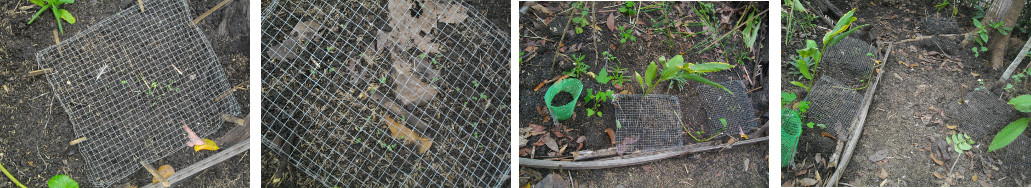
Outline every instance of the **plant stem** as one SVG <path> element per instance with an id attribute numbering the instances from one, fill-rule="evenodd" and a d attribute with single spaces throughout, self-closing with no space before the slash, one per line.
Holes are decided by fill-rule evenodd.
<path id="1" fill-rule="evenodd" d="M 27 24 L 27 25 L 33 23 L 35 19 L 39 17 L 42 13 L 43 12 L 48 9 L 50 5 L 45 5 L 38 11 L 37 12 L 30 20 Z"/>
<path id="2" fill-rule="evenodd" d="M 25 188 L 27 187 L 22 184 L 6 170 L 2 164 L 0 164 L 0 171 L 1 171 L 13 182 L 19 187 L 21 188 Z"/>
<path id="3" fill-rule="evenodd" d="M 54 14 L 55 18 L 55 22 L 56 21 L 60 31 L 63 35 L 63 32 L 64 34 L 62 24 L 60 18 L 57 13 L 57 6 L 50 6 L 53 14 Z"/>

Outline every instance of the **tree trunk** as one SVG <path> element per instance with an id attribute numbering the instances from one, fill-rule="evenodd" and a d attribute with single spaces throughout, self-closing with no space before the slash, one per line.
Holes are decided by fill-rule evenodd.
<path id="1" fill-rule="evenodd" d="M 994 0 L 987 10 L 984 20 L 981 22 L 986 26 L 992 23 L 1004 22 L 1003 27 L 1012 28 L 1016 23 L 1021 11 L 1027 0 Z M 986 28 L 989 29 L 990 37 L 988 43 L 991 56 L 991 62 L 992 68 L 997 70 L 1003 66 L 1006 61 L 1004 57 L 1006 55 L 1009 39 L 1008 41 L 1009 36 L 1003 35 L 993 28 Z"/>

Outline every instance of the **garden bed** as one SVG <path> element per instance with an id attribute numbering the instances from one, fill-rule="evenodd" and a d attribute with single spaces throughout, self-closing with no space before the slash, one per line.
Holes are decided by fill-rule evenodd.
<path id="1" fill-rule="evenodd" d="M 882 66 L 871 75 L 883 74 L 870 101 L 859 99 L 858 103 L 871 102 L 868 114 L 851 159 L 838 182 L 851 186 L 1024 186 L 1030 181 L 1022 174 L 1028 160 L 1015 155 L 1025 152 L 1027 137 L 1021 137 L 1012 145 L 998 151 L 987 153 L 988 146 L 999 129 L 1021 116 L 1004 102 L 1029 90 L 1027 79 L 997 82 L 1003 70 L 993 70 L 988 62 L 988 55 L 984 51 L 977 57 L 970 49 L 978 44 L 962 35 L 974 29 L 971 18 L 975 10 L 961 6 L 954 18 L 949 11 L 939 11 L 934 7 L 941 1 L 912 1 L 884 2 L 871 4 L 832 1 L 833 5 L 844 11 L 855 8 L 857 21 L 853 25 L 870 24 L 850 37 L 875 47 L 876 61 L 888 55 Z M 837 143 L 847 142 L 838 135 L 833 138 L 824 134 L 829 129 L 803 127 L 794 166 L 781 169 L 783 186 L 806 186 L 814 180 L 827 180 L 836 170 L 828 164 Z M 791 23 L 784 15 L 784 25 L 795 24 L 792 32 L 783 32 L 786 39 L 783 43 L 782 83 L 784 91 L 796 94 L 800 100 L 807 95 L 804 89 L 791 85 L 791 81 L 807 82 L 794 67 L 788 64 L 797 49 L 805 48 L 805 39 L 818 40 L 830 26 L 812 14 L 795 13 L 796 21 Z M 817 70 L 818 75 L 828 75 L 842 82 L 845 87 L 853 89 L 862 97 L 870 89 L 862 87 L 872 78 L 853 72 L 847 65 L 828 62 Z M 958 155 L 950 146 L 938 147 L 943 138 L 958 132 L 969 134 L 975 142 L 972 150 Z M 809 11 L 821 15 L 835 15 L 832 10 L 818 6 L 818 1 L 803 2 Z M 809 113 L 803 123 L 827 114 Z M 1027 34 L 1014 29 L 1012 37 L 1026 38 Z M 841 105 L 813 102 L 812 107 Z M 1013 59 L 1017 47 L 1005 58 Z M 852 53 L 845 51 L 829 51 L 825 53 Z M 832 16 L 829 20 L 837 20 L 837 16 Z"/>
<path id="2" fill-rule="evenodd" d="M 10 172 L 28 187 L 43 187 L 52 175 L 66 174 L 79 181 L 81 185 L 89 185 L 85 161 L 77 146 L 70 146 L 68 142 L 76 139 L 71 123 L 54 94 L 52 88 L 43 75 L 29 76 L 31 71 L 39 70 L 39 66 L 34 59 L 36 52 L 54 44 L 57 27 L 54 19 L 46 12 L 31 25 L 25 25 L 38 8 L 28 1 L 0 4 L 7 9 L 0 23 L 6 31 L 0 34 L 0 69 L 0 101 L 4 101 L 0 113 L 6 120 L 0 124 L 0 138 L 0 160 Z M 230 86 L 243 86 L 243 92 L 235 92 L 228 98 L 242 105 L 241 109 L 247 109 L 248 58 L 246 54 L 247 45 L 246 4 L 235 2 L 226 5 L 197 24 L 210 41 L 215 54 L 226 71 Z M 125 1 L 120 3 L 80 2 L 61 6 L 74 14 L 78 21 L 75 25 L 64 23 L 64 33 L 56 36 L 65 39 L 85 30 L 102 19 L 124 9 L 138 6 L 135 1 Z M 184 182 L 176 185 L 209 187 L 245 185 L 248 176 L 245 172 L 248 167 L 246 162 L 247 154 L 234 157 L 227 162 L 216 165 Z M 156 166 L 168 164 L 176 168 L 183 168 L 216 152 L 195 152 L 190 149 L 184 148 L 152 164 Z M 114 185 L 143 185 L 151 183 L 151 175 L 144 170 L 139 170 Z M 214 7 L 219 1 L 190 1 L 191 19 Z M 226 124 L 209 137 L 213 139 L 223 135 L 232 128 L 231 124 Z M 4 187 L 15 186 L 4 180 L 0 185 Z"/>
<path id="3" fill-rule="evenodd" d="M 633 9 L 641 13 L 631 16 L 618 10 L 627 5 L 622 2 L 605 2 L 587 3 L 588 10 L 585 16 L 580 9 L 571 9 L 573 2 L 520 3 L 520 70 L 519 74 L 520 116 L 519 126 L 521 135 L 519 156 L 523 158 L 566 161 L 573 160 L 575 151 L 598 151 L 615 147 L 621 141 L 637 140 L 633 136 L 616 138 L 628 126 L 628 122 L 616 123 L 618 108 L 615 99 L 598 103 L 585 101 L 584 96 L 605 91 L 639 96 L 645 92 L 633 76 L 636 72 L 644 76 L 650 61 L 660 65 L 659 56 L 671 59 L 679 55 L 687 63 L 726 62 L 736 67 L 727 70 L 705 74 L 706 79 L 720 83 L 736 83 L 725 81 L 736 80 L 743 92 L 734 92 L 749 99 L 755 115 L 747 119 L 761 125 L 767 121 L 767 89 L 765 46 L 767 24 L 762 22 L 753 51 L 746 46 L 736 27 L 745 14 L 766 15 L 764 3 L 637 2 Z M 569 171 L 520 167 L 520 184 L 535 184 L 549 174 L 565 177 L 572 175 L 573 182 L 562 180 L 566 184 L 612 187 L 617 185 L 632 186 L 766 186 L 766 143 L 736 147 L 718 152 L 699 153 L 641 165 L 598 170 Z M 679 102 L 658 102 L 642 105 L 647 108 L 672 109 L 681 125 L 675 125 L 674 136 L 653 143 L 676 143 L 689 144 L 700 143 L 683 131 L 708 132 L 698 135 L 701 140 L 717 131 L 712 131 L 706 101 L 699 88 L 710 86 L 691 81 L 682 82 L 660 81 L 651 94 L 675 97 Z M 544 100 L 545 93 L 552 84 L 543 82 L 557 80 L 567 71 L 583 67 L 588 66 L 580 76 L 565 79 L 579 79 L 583 85 L 583 93 L 577 101 L 572 117 L 557 124 L 552 119 Z M 613 75 L 613 69 L 626 69 L 619 72 L 626 76 L 621 86 L 611 83 L 602 84 L 597 80 L 603 67 Z M 725 144 L 730 137 L 741 139 L 738 132 L 751 133 L 756 127 L 726 129 L 722 135 L 711 140 Z M 714 24 L 711 31 L 705 29 L 699 16 L 691 8 L 709 12 L 703 14 L 722 22 Z M 710 44 L 706 39 L 719 37 L 735 31 L 707 50 L 703 50 Z M 580 17 L 587 21 L 586 25 L 579 24 Z M 606 132 L 607 128 L 613 130 L 612 136 Z M 545 137 L 555 141 L 553 145 Z"/>

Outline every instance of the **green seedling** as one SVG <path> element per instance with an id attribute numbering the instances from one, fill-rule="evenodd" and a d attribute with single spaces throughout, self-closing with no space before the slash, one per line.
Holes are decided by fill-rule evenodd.
<path id="1" fill-rule="evenodd" d="M 855 31 L 865 26 L 864 24 L 852 28 L 852 24 L 857 18 L 853 17 L 855 10 L 855 8 L 841 17 L 836 23 L 833 29 L 825 34 L 822 39 L 822 47 L 817 46 L 816 42 L 812 40 L 806 40 L 806 48 L 802 49 L 796 51 L 801 58 L 796 60 L 794 66 L 796 66 L 803 76 L 808 80 L 807 84 L 795 81 L 789 82 L 792 84 L 804 88 L 808 92 L 811 88 L 823 54 L 824 54 L 829 47 L 834 45 Z M 803 62 L 812 60 L 811 67 L 809 62 Z"/>
<path id="2" fill-rule="evenodd" d="M 946 139 L 947 143 L 953 146 L 954 150 L 958 153 L 963 153 L 963 151 L 966 151 L 971 149 L 973 144 L 975 144 L 975 141 L 970 138 L 967 134 L 961 133 L 957 133 L 946 137 Z"/>
<path id="3" fill-rule="evenodd" d="M 1025 117 L 1012 122 L 1008 125 L 999 131 L 992 141 L 987 152 L 991 152 L 1002 148 L 1010 144 L 1021 134 L 1025 131 L 1031 119 Z M 1012 99 L 1008 103 L 1020 112 L 1027 113 L 1031 112 L 1031 95 L 1022 95 Z"/>
<path id="4" fill-rule="evenodd" d="M 606 84 L 613 78 L 608 75 L 608 70 L 607 72 L 606 68 L 602 68 L 601 72 L 600 70 L 599 72 L 595 78 L 596 78 L 596 81 L 602 84 Z"/>
<path id="5" fill-rule="evenodd" d="M 628 39 L 631 41 L 636 42 L 636 37 L 637 36 L 633 35 L 633 29 L 629 28 L 625 28 L 621 26 L 617 26 L 617 27 L 620 31 L 620 35 L 623 37 L 620 39 L 620 43 L 625 43 L 629 40 Z"/>
<path id="6" fill-rule="evenodd" d="M 619 8 L 619 12 L 625 14 L 629 16 L 633 16 L 633 15 L 637 14 L 637 10 L 635 8 L 635 2 L 631 1 L 628 1 L 624 3 L 624 5 Z"/>
<path id="7" fill-rule="evenodd" d="M 660 63 L 664 65 L 664 69 L 660 72 L 655 62 L 651 62 L 642 78 L 640 73 L 635 72 L 635 76 L 645 95 L 650 94 L 658 83 L 675 78 L 680 78 L 714 86 L 722 89 L 732 94 L 730 90 L 719 84 L 711 81 L 699 75 L 703 73 L 715 72 L 733 68 L 734 65 L 718 62 L 714 62 L 697 64 L 689 63 L 685 64 L 682 56 L 678 55 L 667 61 L 664 57 L 660 57 Z"/>
<path id="8" fill-rule="evenodd" d="M 474 86 L 474 88 L 479 86 L 479 83 L 477 81 L 473 80 L 472 82 Z"/>
<path id="9" fill-rule="evenodd" d="M 970 38 L 979 44 L 979 46 L 972 47 L 971 50 L 975 53 L 975 57 L 977 57 L 982 53 L 988 51 L 987 45 L 989 40 L 990 33 L 989 29 L 993 29 L 1003 35 L 1007 35 L 1011 32 L 1012 28 L 1003 27 L 1004 22 L 997 22 L 985 24 L 980 22 L 978 19 L 971 19 L 976 29 L 974 36 Z"/>
<path id="10" fill-rule="evenodd" d="M 67 175 L 66 175 L 61 174 L 53 176 L 50 180 L 48 180 L 47 184 L 49 188 L 77 188 L 79 187 L 78 183 L 69 176 Z"/>
<path id="11" fill-rule="evenodd" d="M 707 138 L 703 139 L 698 138 L 693 134 L 686 130 L 686 127 L 683 127 L 690 137 L 691 136 L 695 141 L 700 142 L 705 142 L 710 140 L 715 137 L 720 135 L 720 133 L 726 129 L 728 125 L 727 121 L 723 118 L 719 118 L 720 123 L 722 124 L 722 128 L 716 133 Z M 700 136 L 706 132 L 703 131 L 696 131 L 694 132 Z M 679 116 L 678 113 L 677 116 Z"/>
<path id="12" fill-rule="evenodd" d="M 583 33 L 585 27 L 586 28 L 589 24 L 589 23 L 586 18 L 589 13 L 590 12 L 588 7 L 586 7 L 586 3 L 582 2 L 574 2 L 573 4 L 574 10 L 579 10 L 580 14 L 576 17 L 572 17 L 571 20 L 574 24 L 575 34 L 579 34 Z"/>
<path id="13" fill-rule="evenodd" d="M 74 0 L 29 0 L 34 4 L 42 8 L 31 18 L 27 24 L 33 23 L 35 19 L 39 17 L 42 13 L 48 9 L 52 11 L 58 26 L 60 32 L 63 33 L 63 27 L 61 21 L 62 19 L 71 24 L 75 24 L 76 20 L 68 10 L 59 8 L 61 5 L 74 3 Z"/>
<path id="14" fill-rule="evenodd" d="M 606 102 L 611 99 L 614 92 L 611 90 L 594 92 L 591 88 L 588 88 L 585 96 L 584 97 L 585 103 L 590 104 L 593 100 L 594 104 L 586 109 L 589 118 L 590 116 L 596 115 L 601 118 L 603 115 L 599 108 L 602 103 Z"/>
<path id="15" fill-rule="evenodd" d="M 575 66 L 572 70 L 566 71 L 565 70 L 562 74 L 568 75 L 571 77 L 579 77 L 588 72 L 587 69 L 591 67 L 590 66 L 586 64 L 581 62 L 586 56 L 585 55 L 581 55 L 573 54 L 571 56 L 574 61 Z"/>
<path id="16" fill-rule="evenodd" d="M 385 84 L 386 78 L 384 77 L 379 78 L 378 80 L 381 84 Z"/>

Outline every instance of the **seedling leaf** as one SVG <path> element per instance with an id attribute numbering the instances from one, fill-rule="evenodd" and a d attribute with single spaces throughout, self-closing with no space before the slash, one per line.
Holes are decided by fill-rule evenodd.
<path id="1" fill-rule="evenodd" d="M 711 63 L 693 64 L 689 64 L 687 70 L 694 73 L 700 73 L 715 72 L 724 70 L 729 69 L 735 67 L 734 65 L 726 64 L 728 63 L 716 62 L 709 62 Z"/>
<path id="2" fill-rule="evenodd" d="M 1027 127 L 1029 122 L 1029 118 L 1022 118 L 1011 123 L 998 132 L 998 133 L 992 141 L 987 152 L 991 152 L 995 150 L 1000 149 L 1008 145 L 1014 141 L 1020 134 L 1022 134 Z"/>
<path id="3" fill-rule="evenodd" d="M 1027 113 L 1027 112 L 1031 112 L 1031 95 L 1022 95 L 1012 99 L 1007 103 L 1013 106 L 1016 110 Z"/>
<path id="4" fill-rule="evenodd" d="M 79 186 L 77 182 L 67 175 L 61 174 L 52 177 L 47 183 L 47 184 L 49 188 L 78 188 Z"/>
<path id="5" fill-rule="evenodd" d="M 711 81 L 699 75 L 691 73 L 685 73 L 681 75 L 683 76 L 682 77 L 686 79 L 696 81 L 705 84 L 717 87 L 722 89 L 726 91 L 731 94 L 733 94 L 733 92 L 721 85 L 717 83 Z"/>
<path id="6" fill-rule="evenodd" d="M 602 69 L 596 77 L 596 79 L 599 83 L 603 84 L 607 84 L 611 79 L 612 78 L 608 76 L 608 71 L 605 69 L 607 68 L 602 68 Z"/>
<path id="7" fill-rule="evenodd" d="M 57 9 L 57 10 L 56 14 L 62 19 L 71 24 L 75 24 L 76 23 L 76 19 L 72 16 L 72 14 L 65 9 Z"/>

